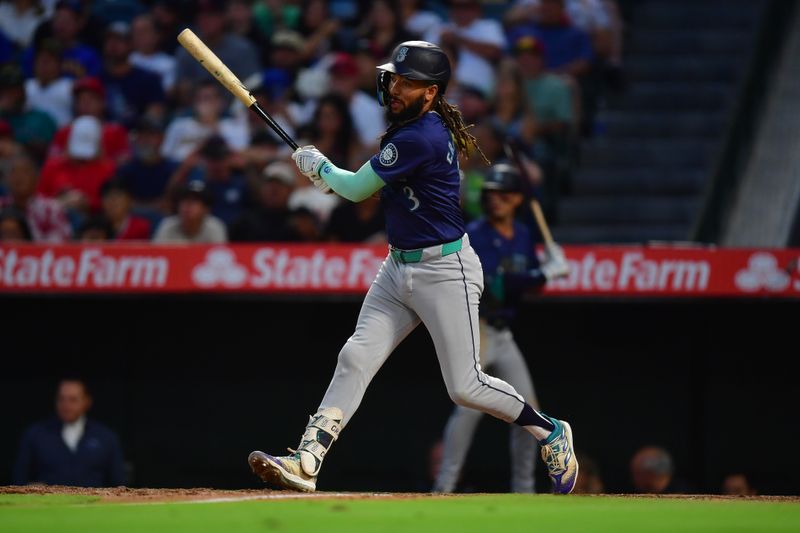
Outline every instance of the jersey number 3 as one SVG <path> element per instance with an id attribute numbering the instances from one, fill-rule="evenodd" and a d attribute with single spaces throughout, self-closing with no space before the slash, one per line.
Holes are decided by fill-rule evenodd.
<path id="1" fill-rule="evenodd" d="M 403 187 L 403 191 L 405 195 L 410 201 L 412 205 L 409 210 L 414 211 L 420 206 L 420 202 L 418 198 L 414 194 L 413 189 L 409 186 Z"/>

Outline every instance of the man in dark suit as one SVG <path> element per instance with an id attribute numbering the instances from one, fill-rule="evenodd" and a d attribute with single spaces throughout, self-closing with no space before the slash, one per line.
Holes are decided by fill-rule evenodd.
<path id="1" fill-rule="evenodd" d="M 87 418 L 86 414 L 93 402 L 84 382 L 74 379 L 64 379 L 59 384 L 56 399 L 56 416 L 33 425 L 27 429 L 22 438 L 18 457 L 13 470 L 14 483 L 21 485 L 32 483 L 92 487 L 120 486 L 125 483 L 122 449 L 117 435 L 103 424 Z"/>

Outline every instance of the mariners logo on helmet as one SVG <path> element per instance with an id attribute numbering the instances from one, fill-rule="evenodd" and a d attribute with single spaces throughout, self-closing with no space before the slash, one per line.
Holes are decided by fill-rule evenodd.
<path id="1" fill-rule="evenodd" d="M 408 48 L 404 46 L 403 46 L 401 47 L 400 47 L 397 53 L 395 58 L 395 62 L 403 62 L 406 58 L 406 56 L 408 52 Z"/>
<path id="2" fill-rule="evenodd" d="M 380 153 L 379 157 L 380 163 L 384 166 L 390 166 L 394 164 L 397 160 L 399 154 L 397 149 L 393 143 L 388 143 L 383 149 Z"/>

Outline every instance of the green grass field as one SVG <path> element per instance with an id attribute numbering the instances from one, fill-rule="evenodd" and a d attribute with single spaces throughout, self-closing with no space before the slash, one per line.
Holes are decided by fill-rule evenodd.
<path id="1" fill-rule="evenodd" d="M 254 532 L 275 531 L 327 533 L 352 532 L 492 532 L 496 531 L 589 532 L 603 531 L 624 532 L 729 531 L 779 532 L 800 531 L 800 505 L 795 501 L 710 499 L 639 498 L 622 497 L 491 495 L 447 497 L 336 499 L 257 500 L 215 503 L 176 502 L 170 503 L 102 503 L 97 496 L 10 494 L 0 494 L 0 532 L 9 533 L 162 532 Z"/>

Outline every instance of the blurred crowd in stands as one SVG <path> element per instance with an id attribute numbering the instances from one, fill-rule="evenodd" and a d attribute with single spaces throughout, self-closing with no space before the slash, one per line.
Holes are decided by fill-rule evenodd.
<path id="1" fill-rule="evenodd" d="M 386 61 L 398 42 L 420 38 L 439 44 L 450 56 L 454 74 L 447 92 L 448 100 L 458 105 L 490 161 L 502 160 L 508 139 L 523 149 L 535 188 L 551 214 L 558 195 L 567 192 L 580 138 L 592 135 L 594 112 L 606 93 L 622 88 L 623 0 L 510 0 L 506 2 L 397 0 L 206 0 L 190 1 L 86 0 L 8 0 L 0 2 L 0 240 L 45 242 L 92 241 L 218 242 L 303 241 L 382 242 L 385 238 L 378 198 L 355 204 L 320 192 L 296 170 L 287 147 L 262 121 L 233 98 L 175 40 L 180 30 L 190 26 L 250 89 L 263 108 L 300 144 L 314 144 L 338 166 L 354 170 L 376 151 L 387 121 L 375 97 L 375 66 Z M 462 162 L 464 209 L 468 219 L 478 216 L 484 162 L 476 156 Z"/>

